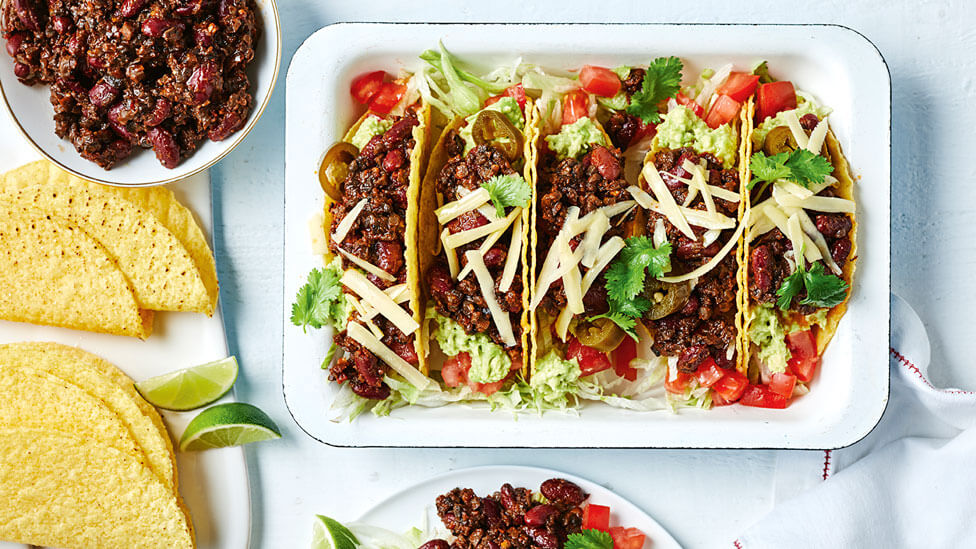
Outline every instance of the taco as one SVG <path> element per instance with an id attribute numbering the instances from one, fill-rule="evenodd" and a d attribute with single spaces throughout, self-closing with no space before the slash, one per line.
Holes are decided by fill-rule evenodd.
<path id="1" fill-rule="evenodd" d="M 425 149 L 429 141 L 430 107 L 418 97 L 412 76 L 390 82 L 381 72 L 364 75 L 352 84 L 353 95 L 371 109 L 323 157 L 318 177 L 326 194 L 322 227 L 325 233 L 325 268 L 309 274 L 309 283 L 300 290 L 291 320 L 298 325 L 317 327 L 328 325 L 334 327 L 333 348 L 323 367 L 328 368 L 330 380 L 345 385 L 354 396 L 368 401 L 360 405 L 364 406 L 391 398 L 391 385 L 421 389 L 427 387 L 425 343 L 419 332 L 423 309 L 420 297 L 417 249 L 417 214 L 421 180 L 427 156 Z"/>
<path id="2" fill-rule="evenodd" d="M 823 353 L 847 308 L 857 256 L 855 207 L 852 177 L 839 143 L 828 124 L 830 109 L 818 104 L 810 95 L 797 91 L 790 81 L 772 81 L 763 63 L 756 73 L 764 79 L 757 92 L 757 114 L 747 142 L 751 148 L 746 172 L 750 189 L 747 199 L 752 211 L 744 244 L 745 263 L 739 277 L 746 289 L 743 342 L 750 381 L 756 385 L 744 396 L 774 407 L 786 406 L 791 396 L 805 393 Z"/>
<path id="3" fill-rule="evenodd" d="M 498 94 L 483 93 L 467 108 L 448 98 L 441 102 L 443 116 L 452 118 L 433 149 L 420 200 L 420 269 L 423 274 L 423 294 L 426 301 L 425 329 L 446 358 L 439 371 L 445 385 L 468 397 L 490 396 L 526 377 L 529 337 L 527 272 L 530 225 L 529 208 L 533 194 L 534 144 L 537 134 L 534 106 L 518 83 L 499 80 L 490 85 Z M 444 50 L 422 56 L 434 65 L 429 78 L 444 79 L 452 91 L 476 89 L 462 83 L 454 65 L 458 62 Z"/>

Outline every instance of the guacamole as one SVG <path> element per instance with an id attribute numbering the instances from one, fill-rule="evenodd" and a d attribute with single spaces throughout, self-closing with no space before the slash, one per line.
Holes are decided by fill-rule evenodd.
<path id="1" fill-rule="evenodd" d="M 462 326 L 453 320 L 437 313 L 432 306 L 427 309 L 427 318 L 434 318 L 438 324 L 435 336 L 442 351 L 449 356 L 454 356 L 462 352 L 467 352 L 471 360 L 471 367 L 468 373 L 468 379 L 473 382 L 486 384 L 500 381 L 506 377 L 510 371 L 512 366 L 511 360 L 501 347 L 484 334 L 469 335 L 464 330 Z"/>
<path id="2" fill-rule="evenodd" d="M 366 117 L 353 136 L 350 142 L 359 149 L 362 149 L 374 136 L 383 134 L 393 125 L 393 121 L 387 121 L 371 115 Z"/>
<path id="3" fill-rule="evenodd" d="M 337 330 L 345 330 L 347 322 L 351 312 L 351 306 L 345 296 L 346 294 L 340 292 L 338 298 L 328 306 L 328 317 L 327 322 Z M 334 274 L 336 281 L 342 277 L 343 271 L 341 257 L 335 256 L 332 261 L 323 268 L 323 271 L 330 271 Z"/>
<path id="4" fill-rule="evenodd" d="M 786 344 L 786 333 L 774 306 L 765 304 L 759 306 L 749 329 L 749 336 L 752 342 L 759 346 L 758 358 L 765 363 L 772 373 L 784 373 L 791 354 Z"/>
<path id="5" fill-rule="evenodd" d="M 525 126 L 525 119 L 517 101 L 513 98 L 509 97 L 503 97 L 496 102 L 486 107 L 481 111 L 489 110 L 499 112 L 505 115 L 514 126 L 520 130 L 524 130 Z M 459 132 L 460 137 L 465 141 L 465 154 L 471 150 L 475 145 L 472 134 L 472 130 L 474 122 L 481 110 L 465 119 L 466 123 Z"/>
<path id="6" fill-rule="evenodd" d="M 576 360 L 561 360 L 554 349 L 538 361 L 533 371 L 529 384 L 534 396 L 542 403 L 553 406 L 562 407 L 569 405 L 568 395 L 576 393 L 576 383 L 582 373 Z"/>
<path id="7" fill-rule="evenodd" d="M 772 128 L 788 125 L 782 115 L 787 112 L 793 112 L 800 118 L 807 114 L 815 114 L 818 118 L 822 119 L 831 113 L 832 109 L 825 107 L 818 107 L 811 101 L 804 101 L 791 111 L 783 111 L 763 121 L 754 131 L 752 135 L 753 146 L 758 150 L 762 147 L 766 136 Z"/>
<path id="8" fill-rule="evenodd" d="M 689 146 L 700 152 L 705 152 L 713 154 L 723 163 L 723 167 L 727 169 L 734 167 L 737 156 L 737 132 L 732 124 L 726 124 L 715 129 L 709 128 L 707 124 L 692 111 L 686 107 L 678 105 L 671 108 L 657 127 L 657 133 L 653 143 L 654 147 L 674 149 Z"/>
<path id="9" fill-rule="evenodd" d="M 590 118 L 581 118 L 574 123 L 562 126 L 560 133 L 545 137 L 549 147 L 560 159 L 569 158 L 577 158 L 586 152 L 590 144 L 606 145 L 604 134 Z"/>

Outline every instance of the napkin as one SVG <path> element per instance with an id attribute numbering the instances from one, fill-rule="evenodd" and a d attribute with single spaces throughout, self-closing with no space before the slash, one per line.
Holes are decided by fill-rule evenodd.
<path id="1" fill-rule="evenodd" d="M 790 472 L 796 487 L 796 471 L 806 471 L 806 484 L 801 480 L 798 495 L 778 485 L 774 509 L 732 543 L 737 549 L 855 547 L 976 547 L 976 392 L 936 388 L 928 379 L 930 348 L 924 326 L 910 306 L 898 296 L 891 296 L 890 400 L 880 423 L 865 439 L 847 448 L 814 452 L 782 452 L 777 457 L 777 477 L 785 479 Z"/>

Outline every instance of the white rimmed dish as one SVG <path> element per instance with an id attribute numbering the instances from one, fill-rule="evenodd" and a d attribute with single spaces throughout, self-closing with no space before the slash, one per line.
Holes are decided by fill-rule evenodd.
<path id="1" fill-rule="evenodd" d="M 866 38 L 844 27 L 823 25 L 627 25 L 337 24 L 318 31 L 296 53 L 289 69 L 287 87 L 283 391 L 289 409 L 299 425 L 314 438 L 335 446 L 478 447 L 682 447 L 705 448 L 838 448 L 860 440 L 878 423 L 888 400 L 888 332 L 890 181 L 890 79 L 882 56 Z M 578 417 L 554 413 L 518 416 L 464 406 L 398 409 L 387 419 L 365 415 L 352 422 L 332 422 L 328 411 L 337 390 L 319 366 L 331 342 L 326 331 L 306 333 L 288 322 L 289 305 L 311 269 L 321 267 L 321 259 L 310 251 L 308 220 L 323 204 L 315 172 L 322 154 L 358 116 L 347 89 L 352 77 L 367 70 L 417 68 L 419 54 L 440 40 L 462 58 L 488 66 L 509 62 L 519 55 L 543 66 L 570 68 L 589 63 L 607 66 L 622 64 L 645 65 L 653 56 L 677 55 L 687 63 L 686 75 L 732 61 L 743 68 L 765 58 L 777 77 L 791 80 L 835 110 L 830 119 L 855 174 L 857 184 L 859 257 L 851 303 L 808 394 L 796 400 L 784 411 L 734 406 L 703 410 L 633 412 L 587 403 Z"/>
<path id="2" fill-rule="evenodd" d="M 395 532 L 403 532 L 419 526 L 425 514 L 429 524 L 440 524 L 434 505 L 436 497 L 457 487 L 472 488 L 480 497 L 497 492 L 504 483 L 537 491 L 544 481 L 553 478 L 562 478 L 575 483 L 589 495 L 588 503 L 609 506 L 611 510 L 611 525 L 638 528 L 647 536 L 644 546 L 656 549 L 680 549 L 678 542 L 656 521 L 635 505 L 601 485 L 578 477 L 549 469 L 521 466 L 502 466 L 476 467 L 456 470 L 434 477 L 398 492 L 373 507 L 360 517 L 356 522 L 382 527 Z"/>
<path id="3" fill-rule="evenodd" d="M 45 85 L 25 86 L 18 81 L 13 72 L 13 59 L 4 52 L 0 56 L 0 92 L 4 108 L 25 139 L 41 154 L 64 169 L 80 177 L 103 184 L 121 186 L 150 186 L 164 184 L 186 178 L 206 170 L 228 154 L 243 141 L 254 126 L 269 103 L 280 68 L 281 46 L 280 28 L 276 0 L 255 0 L 259 17 L 263 25 L 263 31 L 255 52 L 255 57 L 248 69 L 253 105 L 249 118 L 243 128 L 221 142 L 203 141 L 197 149 L 174 169 L 165 168 L 159 162 L 152 151 L 135 148 L 132 155 L 108 171 L 79 155 L 70 141 L 58 138 L 55 134 L 49 87 Z"/>

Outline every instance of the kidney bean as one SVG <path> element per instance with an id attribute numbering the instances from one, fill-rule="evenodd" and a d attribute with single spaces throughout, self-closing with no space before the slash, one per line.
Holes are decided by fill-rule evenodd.
<path id="1" fill-rule="evenodd" d="M 214 30 L 213 26 L 208 24 L 206 28 L 194 27 L 194 41 L 197 46 L 206 48 L 212 46 L 213 42 L 213 34 Z"/>
<path id="2" fill-rule="evenodd" d="M 382 165 L 384 170 L 388 172 L 393 172 L 401 167 L 406 159 L 402 149 L 397 148 L 389 151 L 385 156 Z"/>
<path id="3" fill-rule="evenodd" d="M 89 98 L 92 104 L 98 108 L 104 108 L 113 103 L 117 99 L 119 92 L 117 88 L 103 79 L 94 85 L 89 91 Z"/>
<path id="4" fill-rule="evenodd" d="M 383 148 L 383 140 L 381 135 L 377 135 L 372 137 L 362 149 L 360 152 L 360 156 L 371 158 L 377 154 Z"/>
<path id="5" fill-rule="evenodd" d="M 79 32 L 72 35 L 68 40 L 66 45 L 68 53 L 73 57 L 78 58 L 80 57 L 83 51 L 83 45 L 84 37 L 83 33 Z"/>
<path id="6" fill-rule="evenodd" d="M 497 247 L 493 247 L 486 252 L 483 259 L 486 266 L 490 268 L 495 268 L 503 266 L 507 257 L 507 253 L 504 249 Z"/>
<path id="7" fill-rule="evenodd" d="M 136 16 L 142 9 L 149 0 L 124 0 L 124 1 L 119 9 L 119 15 L 124 18 L 130 18 Z"/>
<path id="8" fill-rule="evenodd" d="M 417 353 L 413 343 L 407 342 L 408 343 L 391 342 L 389 346 L 397 355 L 408 363 L 416 366 L 419 362 Z"/>
<path id="9" fill-rule="evenodd" d="M 19 51 L 20 47 L 27 35 L 26 33 L 16 32 L 9 35 L 6 42 L 6 51 L 11 57 L 15 57 Z"/>
<path id="10" fill-rule="evenodd" d="M 579 486 L 567 480 L 558 478 L 555 478 L 544 481 L 540 487 L 540 492 L 551 502 L 559 504 L 566 504 L 572 506 L 576 506 L 580 504 L 585 500 L 587 496 Z"/>
<path id="11" fill-rule="evenodd" d="M 755 287 L 763 294 L 767 294 L 771 291 L 772 281 L 773 259 L 768 246 L 761 245 L 754 248 L 750 254 L 750 266 L 751 278 L 754 282 Z"/>
<path id="12" fill-rule="evenodd" d="M 507 510 L 510 511 L 514 510 L 517 506 L 517 501 L 512 484 L 504 483 L 499 492 L 499 497 L 501 505 Z"/>
<path id="13" fill-rule="evenodd" d="M 360 397 L 372 400 L 384 400 L 390 396 L 390 388 L 384 384 L 384 385 L 377 386 L 359 383 L 351 383 L 350 384 L 353 393 Z"/>
<path id="14" fill-rule="evenodd" d="M 184 29 L 184 23 L 175 20 L 156 17 L 150 17 L 145 20 L 141 27 L 142 34 L 152 37 L 160 37 L 169 29 L 173 28 Z"/>
<path id="15" fill-rule="evenodd" d="M 54 29 L 58 34 L 64 34 L 71 31 L 73 28 L 73 23 L 71 19 L 67 17 L 61 16 L 54 16 L 51 18 L 51 22 Z"/>
<path id="16" fill-rule="evenodd" d="M 88 55 L 86 59 L 87 64 L 92 68 L 101 69 L 108 67 L 101 59 L 97 57 L 92 55 Z"/>
<path id="17" fill-rule="evenodd" d="M 441 296 L 445 296 L 453 290 L 453 282 L 448 271 L 438 264 L 431 267 L 428 272 L 427 279 L 430 289 L 432 295 Z"/>
<path id="18" fill-rule="evenodd" d="M 109 123 L 110 127 L 120 136 L 124 138 L 130 142 L 135 142 L 139 140 L 139 136 L 129 130 L 127 126 L 123 123 L 118 122 L 110 119 Z"/>
<path id="19" fill-rule="evenodd" d="M 215 82 L 218 75 L 218 68 L 213 62 L 204 62 L 196 66 L 191 75 L 187 81 L 187 85 L 193 95 L 194 104 L 201 104 L 207 101 L 212 94 L 215 88 Z"/>
<path id="20" fill-rule="evenodd" d="M 35 7 L 31 0 L 12 0 L 15 12 L 25 27 L 32 31 L 37 32 L 41 32 L 41 22 Z"/>
<path id="21" fill-rule="evenodd" d="M 481 501 L 483 514 L 490 528 L 496 528 L 504 525 L 500 505 L 495 501 L 489 498 L 482 498 Z"/>
<path id="22" fill-rule="evenodd" d="M 825 237 L 838 239 L 847 236 L 852 226 L 851 220 L 845 214 L 817 214 L 814 220 L 818 231 L 822 233 Z"/>
<path id="23" fill-rule="evenodd" d="M 448 223 L 447 227 L 452 234 L 476 228 L 487 224 L 488 222 L 487 218 L 476 210 L 466 212 Z"/>
<path id="24" fill-rule="evenodd" d="M 187 17 L 195 15 L 201 11 L 203 6 L 203 0 L 187 0 L 182 4 L 174 9 L 174 13 L 182 17 Z"/>
<path id="25" fill-rule="evenodd" d="M 523 518 L 526 525 L 531 526 L 544 526 L 549 519 L 549 518 L 558 513 L 558 509 L 552 505 L 543 504 L 530 508 L 525 514 Z"/>
<path id="26" fill-rule="evenodd" d="M 403 264 L 403 252 L 401 243 L 397 241 L 377 241 L 375 245 L 376 257 L 376 266 L 388 273 L 395 275 L 401 268 Z"/>
<path id="27" fill-rule="evenodd" d="M 851 241 L 847 238 L 843 238 L 834 243 L 831 249 L 831 256 L 837 265 L 842 267 L 846 262 L 851 250 Z"/>
<path id="28" fill-rule="evenodd" d="M 716 241 L 706 247 L 702 247 L 702 242 L 690 240 L 682 237 L 675 250 L 675 255 L 679 258 L 683 260 L 706 257 L 711 257 L 717 254 L 721 250 L 722 242 Z"/>
<path id="29" fill-rule="evenodd" d="M 683 372 L 690 373 L 696 371 L 701 362 L 709 356 L 708 348 L 700 345 L 692 345 L 682 351 L 678 358 L 677 365 L 678 370 Z"/>
<path id="30" fill-rule="evenodd" d="M 151 117 L 146 122 L 147 127 L 153 127 L 157 126 L 170 117 L 171 113 L 171 102 L 164 98 L 159 98 L 156 102 Z"/>
<path id="31" fill-rule="evenodd" d="M 699 307 L 700 303 L 697 297 L 691 296 L 686 302 L 679 313 L 685 316 L 689 316 L 697 314 Z"/>
<path id="32" fill-rule="evenodd" d="M 444 540 L 440 539 L 435 539 L 427 542 L 421 545 L 418 549 L 449 549 L 450 545 Z"/>
<path id="33" fill-rule="evenodd" d="M 167 168 L 174 168 L 179 164 L 180 158 L 178 145 L 172 135 L 166 130 L 157 127 L 149 130 L 147 136 L 158 159 L 163 166 Z"/>
<path id="34" fill-rule="evenodd" d="M 14 73 L 16 77 L 21 78 L 27 78 L 30 74 L 30 68 L 28 65 L 21 63 L 14 63 Z"/>
<path id="35" fill-rule="evenodd" d="M 383 374 L 382 370 L 379 365 L 376 356 L 371 353 L 366 351 L 354 353 L 354 365 L 357 372 L 371 385 L 377 385 L 381 383 Z"/>
<path id="36" fill-rule="evenodd" d="M 239 129 L 244 123 L 236 113 L 230 112 L 222 120 L 220 125 L 212 128 L 208 133 L 209 139 L 216 142 L 224 140 Z"/>
<path id="37" fill-rule="evenodd" d="M 393 125 L 392 127 L 383 134 L 384 145 L 389 149 L 401 141 L 410 134 L 413 126 L 420 123 L 415 117 L 404 117 Z"/>
<path id="38" fill-rule="evenodd" d="M 614 181 L 619 177 L 621 169 L 619 160 L 613 155 L 609 149 L 602 147 L 595 147 L 590 154 L 590 161 L 597 169 L 602 177 L 609 181 Z"/>
<path id="39" fill-rule="evenodd" d="M 820 121 L 816 115 L 812 113 L 809 113 L 802 116 L 799 121 L 802 128 L 806 130 L 813 130 L 817 126 Z"/>
<path id="40" fill-rule="evenodd" d="M 523 531 L 533 540 L 534 544 L 542 549 L 559 549 L 559 542 L 556 535 L 541 527 L 525 527 Z"/>

